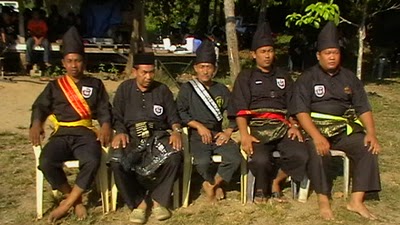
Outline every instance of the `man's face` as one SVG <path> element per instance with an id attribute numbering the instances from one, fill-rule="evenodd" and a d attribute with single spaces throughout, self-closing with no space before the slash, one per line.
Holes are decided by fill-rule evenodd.
<path id="1" fill-rule="evenodd" d="M 138 86 L 142 88 L 147 89 L 151 84 L 154 79 L 155 73 L 155 66 L 153 65 L 137 65 L 133 70 L 133 72 L 136 76 L 136 81 Z"/>
<path id="2" fill-rule="evenodd" d="M 214 74 L 215 68 L 215 67 L 213 64 L 209 63 L 199 63 L 194 66 L 194 67 L 198 80 L 203 83 L 206 83 L 212 80 Z"/>
<path id="3" fill-rule="evenodd" d="M 256 60 L 257 66 L 263 68 L 267 68 L 271 67 L 275 57 L 275 53 L 274 48 L 273 46 L 264 46 L 259 48 L 254 52 L 252 52 L 252 55 L 255 60 Z"/>
<path id="4" fill-rule="evenodd" d="M 79 54 L 75 53 L 72 53 L 65 55 L 62 61 L 62 63 L 66 70 L 68 75 L 75 77 L 77 77 L 83 74 L 84 68 L 84 63 L 83 56 Z"/>
<path id="5" fill-rule="evenodd" d="M 329 72 L 335 72 L 339 66 L 340 62 L 340 50 L 337 48 L 327 48 L 329 49 L 325 49 L 319 52 L 317 52 L 317 58 L 321 67 L 326 71 Z"/>

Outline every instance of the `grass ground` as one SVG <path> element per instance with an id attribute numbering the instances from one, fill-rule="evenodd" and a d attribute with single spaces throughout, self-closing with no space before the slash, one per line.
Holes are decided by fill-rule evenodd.
<path id="1" fill-rule="evenodd" d="M 367 201 L 368 205 L 373 212 L 380 216 L 379 221 L 369 221 L 345 210 L 346 202 L 341 192 L 342 177 L 340 176 L 335 182 L 332 206 L 337 220 L 329 222 L 319 219 L 315 193 L 311 195 L 307 203 L 302 203 L 292 200 L 287 204 L 245 205 L 240 205 L 239 183 L 235 183 L 228 188 L 227 199 L 214 206 L 208 205 L 201 194 L 199 181 L 195 178 L 192 187 L 192 204 L 187 208 L 180 208 L 173 211 L 174 215 L 169 221 L 159 222 L 150 216 L 148 224 L 199 224 L 252 224 L 257 225 L 274 224 L 296 224 L 301 225 L 318 224 L 362 224 L 366 225 L 373 224 L 400 224 L 400 218 L 398 217 L 400 197 L 400 157 L 398 153 L 400 136 L 398 130 L 400 107 L 400 79 L 392 79 L 380 84 L 371 83 L 366 86 L 375 116 L 378 136 L 383 148 L 383 152 L 380 156 L 380 166 L 383 191 L 380 194 L 380 201 Z M 0 135 L 0 224 L 14 224 L 18 225 L 29 224 L 46 224 L 46 217 L 54 204 L 48 184 L 45 182 L 44 209 L 46 213 L 44 219 L 35 221 L 35 183 L 34 156 L 30 145 L 25 135 L 4 131 Z M 129 224 L 128 220 L 129 210 L 122 205 L 117 211 L 102 216 L 101 207 L 98 201 L 90 201 L 88 220 L 78 222 L 73 215 L 64 218 L 58 223 L 63 224 Z M 290 197 L 290 187 L 283 191 Z M 69 171 L 72 180 L 75 172 Z M 25 134 L 27 127 L 21 127 Z M 93 191 L 87 196 L 95 196 Z"/>

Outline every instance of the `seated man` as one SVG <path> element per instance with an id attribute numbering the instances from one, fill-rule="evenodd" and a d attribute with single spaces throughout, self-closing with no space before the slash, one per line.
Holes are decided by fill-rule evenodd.
<path id="1" fill-rule="evenodd" d="M 287 111 L 288 106 L 291 95 L 293 81 L 288 73 L 280 69 L 274 64 L 275 56 L 270 27 L 268 23 L 262 23 L 258 28 L 253 38 L 252 47 L 252 55 L 256 62 L 257 68 L 242 71 L 238 76 L 235 82 L 232 93 L 232 108 L 228 109 L 231 116 L 235 116 L 241 137 L 242 148 L 250 157 L 249 164 L 249 168 L 255 177 L 255 203 L 263 203 L 271 196 L 273 200 L 280 202 L 286 202 L 282 195 L 280 184 L 289 174 L 295 181 L 302 181 L 305 175 L 308 156 L 306 145 L 303 143 L 303 139 L 296 122 Z M 275 176 L 272 157 L 274 151 L 280 151 L 280 168 Z M 250 128 L 250 134 L 248 131 L 248 125 Z"/>
<path id="2" fill-rule="evenodd" d="M 12 15 L 17 12 L 15 12 L 9 7 L 2 7 L 2 23 L 0 27 L 1 39 L 2 42 L 7 45 L 14 44 L 16 43 L 18 32 L 18 22 L 15 18 L 19 18 Z"/>
<path id="3" fill-rule="evenodd" d="M 55 210 L 50 213 L 48 221 L 52 223 L 66 214 L 71 207 L 75 207 L 75 213 L 80 220 L 86 217 L 86 210 L 82 203 L 82 193 L 89 188 L 96 175 L 101 160 L 101 143 L 104 147 L 109 143 L 111 132 L 111 107 L 107 93 L 103 84 L 99 79 L 88 77 L 83 74 L 84 68 L 84 48 L 76 28 L 72 27 L 63 37 L 63 65 L 67 71 L 65 76 L 49 83 L 33 104 L 30 134 L 30 138 L 33 145 L 40 145 L 41 138 L 44 134 L 43 125 L 49 115 L 55 123 L 55 130 L 48 142 L 42 150 L 39 161 L 39 168 L 53 188 L 63 193 L 66 197 Z M 74 159 L 79 160 L 79 173 L 72 189 L 68 183 L 67 178 L 63 170 L 63 162 Z M 97 137 L 93 129 L 92 119 L 97 119 L 101 127 Z"/>
<path id="4" fill-rule="evenodd" d="M 41 18 L 40 13 L 40 9 L 34 8 L 32 12 L 32 19 L 28 23 L 27 28 L 29 33 L 31 37 L 28 38 L 26 42 L 26 51 L 27 49 L 26 56 L 27 70 L 29 71 L 34 61 L 33 58 L 33 52 L 36 47 L 44 47 L 43 61 L 46 66 L 50 66 L 50 51 L 51 47 L 50 43 L 47 38 L 48 27 L 45 21 Z"/>
<path id="5" fill-rule="evenodd" d="M 171 196 L 172 188 L 183 159 L 180 153 L 181 147 L 181 128 L 180 121 L 172 93 L 165 84 L 154 81 L 155 71 L 154 62 L 155 58 L 153 53 L 144 53 L 135 55 L 133 71 L 137 78 L 124 81 L 118 88 L 114 100 L 114 106 L 113 110 L 114 120 L 113 126 L 116 131 L 116 135 L 113 140 L 112 145 L 115 150 L 111 162 L 111 166 L 114 173 L 115 182 L 126 204 L 132 211 L 129 221 L 141 224 L 146 222 L 147 200 L 148 196 L 152 201 L 152 212 L 158 220 L 164 220 L 170 218 L 171 214 L 167 208 Z M 172 129 L 171 133 L 167 133 L 166 129 Z"/>
<path id="6" fill-rule="evenodd" d="M 340 54 L 337 29 L 332 22 L 328 22 L 326 26 L 320 32 L 317 45 L 318 49 L 317 56 L 319 63 L 304 72 L 296 82 L 291 105 L 301 125 L 311 138 L 307 143 L 310 147 L 309 175 L 313 188 L 318 195 L 320 213 L 323 218 L 329 220 L 334 218 L 329 201 L 331 186 L 327 179 L 330 157 L 330 148 L 344 151 L 351 160 L 353 167 L 352 175 L 353 179 L 351 199 L 347 206 L 348 210 L 358 213 L 362 216 L 371 219 L 377 219 L 364 205 L 365 191 L 381 191 L 377 154 L 380 152 L 380 146 L 376 137 L 374 122 L 367 96 L 362 83 L 351 71 L 340 66 Z"/>
<path id="7" fill-rule="evenodd" d="M 213 43 L 205 39 L 197 50 L 194 68 L 196 72 L 196 78 L 182 85 L 179 93 L 177 99 L 178 110 L 184 123 L 188 125 L 193 130 L 190 134 L 190 151 L 194 158 L 194 163 L 199 173 L 204 178 L 203 187 L 207 196 L 210 201 L 224 199 L 224 194 L 221 185 L 223 181 L 228 182 L 231 180 L 233 174 L 237 169 L 241 162 L 241 156 L 238 145 L 230 138 L 233 131 L 236 126 L 234 119 L 230 123 L 228 129 L 222 130 L 223 112 L 228 108 L 230 93 L 226 86 L 212 80 L 215 70 L 216 56 Z M 218 171 L 211 171 L 212 163 L 211 155 L 217 154 L 222 156 L 222 162 L 218 167 Z"/>

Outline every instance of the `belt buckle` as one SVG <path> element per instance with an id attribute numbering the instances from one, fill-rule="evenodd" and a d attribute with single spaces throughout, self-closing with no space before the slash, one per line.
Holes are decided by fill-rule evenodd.
<path id="1" fill-rule="evenodd" d="M 147 122 L 140 122 L 135 124 L 135 128 L 137 136 L 141 138 L 146 138 L 150 137 L 150 130 L 149 130 Z"/>

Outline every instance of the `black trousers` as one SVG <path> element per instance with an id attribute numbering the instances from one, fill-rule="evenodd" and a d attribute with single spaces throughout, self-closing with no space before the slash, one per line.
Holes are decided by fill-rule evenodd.
<path id="1" fill-rule="evenodd" d="M 190 138 L 190 147 L 191 153 L 194 158 L 194 163 L 198 172 L 203 178 L 204 180 L 208 181 L 213 184 L 215 175 L 217 174 L 222 177 L 224 181 L 229 182 L 235 172 L 241 164 L 242 156 L 240 152 L 238 144 L 233 141 L 234 140 L 230 140 L 225 145 L 217 146 L 214 141 L 212 144 L 204 144 L 201 139 L 201 137 L 196 131 L 192 131 Z M 213 162 L 211 156 L 215 154 L 219 154 L 222 158 L 222 162 L 218 166 L 217 172 L 213 170 Z M 218 132 L 213 132 L 213 137 L 216 133 Z"/>
<path id="2" fill-rule="evenodd" d="M 368 147 L 364 146 L 364 141 L 365 133 L 354 133 L 348 136 L 345 132 L 332 138 L 328 139 L 331 145 L 331 149 L 340 150 L 346 153 L 350 160 L 352 167 L 352 192 L 358 192 L 379 191 L 381 190 L 378 160 L 377 156 L 368 151 Z M 331 155 L 323 156 L 319 156 L 316 151 L 312 140 L 306 142 L 308 143 L 310 154 L 310 160 L 308 170 L 309 177 L 312 185 L 316 193 L 321 194 L 330 195 L 332 186 L 332 182 L 328 178 L 331 160 Z"/>
<path id="3" fill-rule="evenodd" d="M 176 179 L 182 163 L 182 156 L 180 152 L 179 153 L 173 154 L 157 169 L 155 177 L 147 178 L 138 175 L 132 171 L 125 171 L 119 162 L 111 161 L 110 165 L 114 174 L 115 182 L 120 193 L 125 202 L 130 209 L 136 208 L 147 196 L 147 190 L 149 193 L 150 197 L 164 207 L 168 206 L 172 191 L 173 185 Z"/>
<path id="4" fill-rule="evenodd" d="M 266 195 L 270 190 L 272 181 L 275 177 L 274 160 L 272 154 L 275 150 L 280 153 L 280 157 L 276 161 L 282 171 L 283 171 L 297 181 L 301 181 L 306 174 L 307 163 L 309 158 L 308 155 L 307 145 L 296 140 L 291 140 L 286 136 L 278 140 L 266 143 L 253 143 L 253 154 L 250 159 L 248 166 L 255 177 L 255 190 L 262 190 Z"/>
<path id="5" fill-rule="evenodd" d="M 95 135 L 84 136 L 54 136 L 50 138 L 48 143 L 44 146 L 39 159 L 39 168 L 43 173 L 45 178 L 51 185 L 53 189 L 59 189 L 60 186 L 67 183 L 67 178 L 63 168 L 63 162 L 71 160 L 79 160 L 79 172 L 76 178 L 75 185 L 85 190 L 89 188 L 95 177 L 101 160 L 101 144 L 96 139 Z"/>

